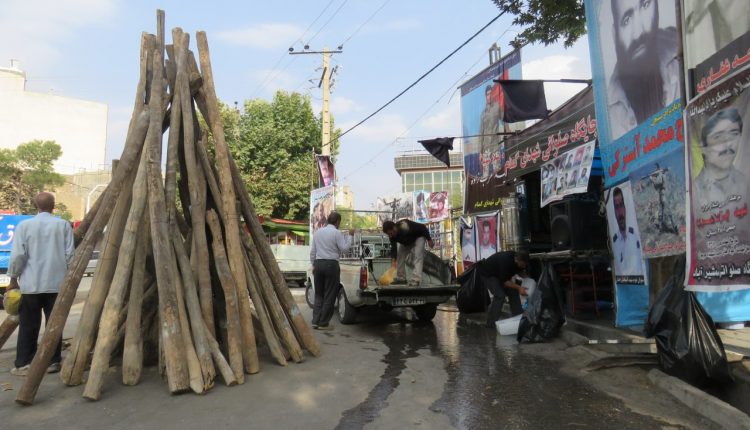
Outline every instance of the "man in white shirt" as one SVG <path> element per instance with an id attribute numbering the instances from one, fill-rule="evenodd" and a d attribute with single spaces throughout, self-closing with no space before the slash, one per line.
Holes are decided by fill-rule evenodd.
<path id="1" fill-rule="evenodd" d="M 481 230 L 479 252 L 478 258 L 479 260 L 488 258 L 493 255 L 497 252 L 496 246 L 492 242 L 492 232 L 490 220 L 486 220 L 481 223 Z"/>
<path id="2" fill-rule="evenodd" d="M 340 269 L 338 261 L 341 253 L 345 252 L 351 247 L 353 230 L 349 230 L 349 235 L 344 234 L 338 230 L 341 220 L 341 215 L 334 211 L 329 214 L 327 218 L 328 224 L 314 233 L 311 249 L 310 259 L 313 266 L 314 288 L 315 295 L 312 324 L 313 328 L 320 330 L 330 330 L 334 327 L 330 323 L 334 310 L 334 306 L 340 283 Z"/>
<path id="3" fill-rule="evenodd" d="M 55 197 L 51 193 L 41 192 L 33 200 L 39 212 L 34 218 L 21 222 L 16 228 L 7 275 L 11 278 L 8 289 L 20 288 L 22 297 L 19 313 L 19 329 L 15 367 L 10 373 L 19 376 L 25 376 L 36 352 L 42 312 L 48 322 L 61 284 L 66 274 L 69 262 L 74 252 L 73 230 L 68 222 L 52 215 L 55 204 Z M 59 342 L 51 363 L 48 369 L 49 374 L 60 370 L 61 346 Z"/>

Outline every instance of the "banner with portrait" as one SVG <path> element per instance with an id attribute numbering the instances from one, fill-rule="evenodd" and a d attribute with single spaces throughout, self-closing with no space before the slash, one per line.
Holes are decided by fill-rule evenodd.
<path id="1" fill-rule="evenodd" d="M 377 197 L 375 205 L 375 210 L 377 211 L 378 225 L 380 227 L 384 221 L 391 220 L 395 221 L 402 219 L 414 219 L 413 193 L 398 193 L 392 195 Z"/>
<path id="2" fill-rule="evenodd" d="M 645 164 L 630 173 L 630 182 L 632 186 L 635 212 L 641 235 L 641 250 L 645 258 L 659 257 L 679 254 L 685 252 L 686 247 L 685 230 L 685 181 L 684 152 L 683 148 L 678 148 L 657 161 Z"/>
<path id="3" fill-rule="evenodd" d="M 327 217 L 335 208 L 335 190 L 334 186 L 329 186 L 316 189 L 311 191 L 310 202 L 310 231 L 313 235 L 318 229 L 327 225 Z"/>
<path id="4" fill-rule="evenodd" d="M 474 223 L 476 242 L 477 260 L 486 259 L 500 250 L 499 243 L 499 233 L 498 228 L 499 224 L 499 211 L 488 214 L 478 215 L 474 217 Z"/>
<path id="5" fill-rule="evenodd" d="M 589 143 L 569 151 L 542 165 L 541 172 L 541 208 L 551 202 L 557 201 L 568 195 L 587 192 L 595 149 L 595 140 Z"/>
<path id="6" fill-rule="evenodd" d="M 616 284 L 645 284 L 645 275 L 640 232 L 637 221 L 630 183 L 625 182 L 606 191 L 606 207 L 610 245 L 612 252 Z"/>
<path id="7" fill-rule="evenodd" d="M 429 218 L 430 198 L 431 192 L 424 190 L 413 191 L 413 206 L 414 210 L 413 217 L 414 221 L 421 223 L 425 223 L 429 222 Z"/>
<path id="8" fill-rule="evenodd" d="M 685 67 L 687 71 L 687 95 L 691 98 L 705 91 L 724 77 L 744 67 L 750 60 L 750 2 L 746 0 L 684 0 L 682 5 L 684 42 L 683 50 Z"/>
<path id="9" fill-rule="evenodd" d="M 683 145 L 682 103 L 680 93 L 682 70 L 679 63 L 675 3 L 671 1 L 605 1 L 585 0 L 585 7 L 591 57 L 592 73 L 601 155 L 605 173 L 605 185 L 609 187 L 627 178 L 630 171 L 655 160 Z"/>
<path id="10" fill-rule="evenodd" d="M 460 217 L 460 235 L 461 239 L 460 243 L 461 251 L 461 257 L 464 270 L 469 267 L 477 261 L 477 257 L 476 240 L 474 232 L 474 226 L 472 225 L 470 217 Z"/>
<path id="11" fill-rule="evenodd" d="M 331 156 L 327 155 L 316 155 L 317 165 L 318 165 L 319 181 L 321 187 L 324 187 L 334 185 L 335 179 L 335 170 L 333 162 Z"/>
<path id="12" fill-rule="evenodd" d="M 450 204 L 448 191 L 438 191 L 436 192 L 431 192 L 429 200 L 429 218 L 430 222 L 438 222 L 450 217 Z"/>
<path id="13" fill-rule="evenodd" d="M 750 288 L 750 229 L 749 202 L 750 180 L 748 175 L 750 163 L 750 131 L 746 125 L 750 119 L 750 92 L 746 90 L 750 85 L 750 68 L 746 67 L 714 86 L 690 102 L 686 110 L 687 132 L 690 148 L 688 152 L 689 184 L 689 265 L 686 278 L 688 289 L 696 291 L 730 291 Z"/>
<path id="14" fill-rule="evenodd" d="M 502 121 L 505 104 L 504 94 L 499 83 L 493 81 L 499 79 L 521 79 L 521 50 L 514 50 L 461 85 L 461 109 L 462 131 L 464 137 L 464 166 L 466 178 L 466 196 L 492 194 L 503 181 L 506 148 L 504 143 L 507 137 L 496 133 L 509 132 L 523 128 L 524 122 L 509 124 Z"/>

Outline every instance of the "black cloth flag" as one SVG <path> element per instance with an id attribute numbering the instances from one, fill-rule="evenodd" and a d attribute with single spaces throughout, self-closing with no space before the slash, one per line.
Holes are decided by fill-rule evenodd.
<path id="1" fill-rule="evenodd" d="M 453 150 L 453 143 L 454 137 L 444 137 L 442 138 L 438 138 L 426 140 L 420 140 L 419 143 L 432 155 L 448 167 L 450 167 L 450 161 L 449 150 Z"/>
<path id="2" fill-rule="evenodd" d="M 543 82 L 542 80 L 498 80 L 504 93 L 504 105 L 503 122 L 510 123 L 533 119 L 541 119 L 546 118 L 549 112 L 547 108 Z"/>

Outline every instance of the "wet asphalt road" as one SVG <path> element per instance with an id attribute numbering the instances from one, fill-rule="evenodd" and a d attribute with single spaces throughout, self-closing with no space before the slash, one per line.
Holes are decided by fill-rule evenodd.
<path id="1" fill-rule="evenodd" d="M 433 356 L 442 365 L 432 370 L 436 378 L 441 374 L 445 375 L 440 394 L 429 406 L 430 411 L 447 417 L 452 427 L 464 429 L 518 429 L 597 428 L 636 429 L 659 428 L 664 424 L 649 417 L 634 413 L 627 409 L 622 402 L 592 388 L 577 379 L 561 374 L 556 364 L 534 354 L 525 353 L 512 336 L 499 336 L 492 330 L 476 326 L 464 326 L 458 323 L 458 313 L 440 311 L 431 325 L 415 322 L 408 311 L 403 313 L 373 314 L 365 317 L 354 330 L 374 337 L 380 337 L 388 349 L 382 360 L 386 365 L 378 383 L 373 387 L 364 401 L 342 413 L 337 429 L 359 429 L 378 422 L 381 411 L 390 406 L 391 396 L 405 384 L 403 374 L 409 361 L 424 355 Z M 336 336 L 352 336 L 339 332 Z"/>

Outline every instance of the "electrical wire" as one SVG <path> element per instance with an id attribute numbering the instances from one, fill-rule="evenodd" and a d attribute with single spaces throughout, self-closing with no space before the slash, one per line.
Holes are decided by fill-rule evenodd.
<path id="1" fill-rule="evenodd" d="M 330 17 L 328 19 L 308 41 L 307 43 L 310 44 L 331 21 L 334 18 L 347 2 L 349 0 L 343 0 L 343 1 Z"/>
<path id="2" fill-rule="evenodd" d="M 358 34 L 360 30 L 372 20 L 391 0 L 385 0 L 359 27 L 349 36 L 345 40 L 338 45 L 342 47 L 348 42 L 356 35 Z"/>
<path id="3" fill-rule="evenodd" d="M 503 15 L 505 12 L 501 12 L 470 37 L 439 62 L 406 88 L 375 111 L 356 124 L 345 131 L 337 138 L 340 139 L 347 134 L 368 120 L 376 115 L 416 85 L 435 70 L 441 65 L 469 43 Z"/>
<path id="4" fill-rule="evenodd" d="M 264 88 L 267 84 L 271 82 L 282 72 L 288 68 L 292 60 L 287 65 L 287 66 L 272 77 L 271 76 L 284 58 L 288 56 L 288 52 L 283 52 L 274 65 L 269 71 L 259 85 L 254 90 L 251 98 L 255 98 L 260 90 Z M 335 0 L 330 0 L 328 3 L 313 21 L 308 26 L 292 45 L 302 42 L 303 38 L 314 25 L 323 15 Z"/>

